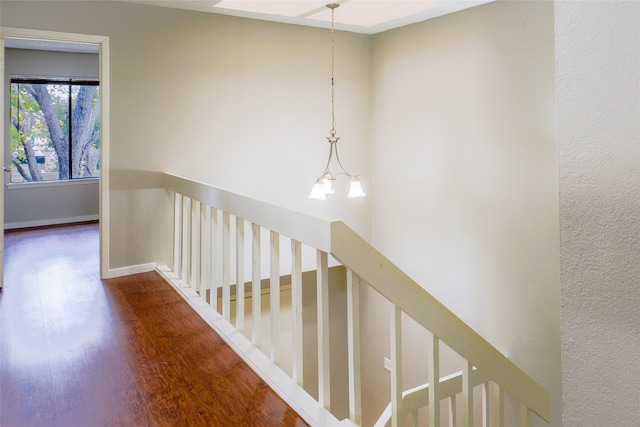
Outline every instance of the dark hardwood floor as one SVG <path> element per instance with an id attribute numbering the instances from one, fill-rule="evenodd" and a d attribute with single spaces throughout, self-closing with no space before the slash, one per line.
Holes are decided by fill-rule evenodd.
<path id="1" fill-rule="evenodd" d="M 108 280 L 99 280 L 98 233 L 97 224 L 81 224 L 68 226 L 5 233 L 5 287 L 0 293 L 0 427 L 45 426 L 305 426 L 304 421 L 276 395 L 155 272 Z"/>

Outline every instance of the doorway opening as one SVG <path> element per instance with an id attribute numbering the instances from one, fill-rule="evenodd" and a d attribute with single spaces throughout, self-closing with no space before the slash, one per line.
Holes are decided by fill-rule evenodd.
<path id="1" fill-rule="evenodd" d="M 4 140 L 3 149 L 0 153 L 0 161 L 5 169 L 2 201 L 0 205 L 0 224 L 16 228 L 15 213 L 11 210 L 13 226 L 9 225 L 5 213 L 10 206 L 6 203 L 11 200 L 11 204 L 20 203 L 20 198 L 27 203 L 34 203 L 33 197 L 48 197 L 62 205 L 75 203 L 73 194 L 93 194 L 94 199 L 97 192 L 97 208 L 78 215 L 58 213 L 59 221 L 55 219 L 42 223 L 25 221 L 20 225 L 25 226 L 52 225 L 62 223 L 99 220 L 100 277 L 104 278 L 108 277 L 108 241 L 109 219 L 108 215 L 109 125 L 109 47 L 108 37 L 2 27 L 2 43 L 1 47 L 3 80 L 1 85 L 3 121 L 0 126 Z M 9 181 L 13 160 L 10 145 L 12 126 L 9 116 L 10 103 L 9 94 L 11 87 L 12 71 L 8 68 L 12 65 L 7 62 L 8 56 L 18 52 L 28 55 L 37 52 L 44 55 L 62 55 L 68 58 L 76 57 L 85 59 L 93 56 L 95 71 L 90 72 L 67 67 L 65 73 L 74 78 L 94 77 L 100 86 L 99 95 L 94 101 L 97 105 L 99 128 L 99 143 L 93 145 L 100 173 L 86 179 L 51 180 L 47 182 L 30 182 L 11 185 Z M 21 72 L 23 78 L 36 77 L 57 77 L 46 70 L 36 71 Z M 4 244 L 0 239 L 0 267 L 3 267 Z M 29 187 L 29 191 L 15 197 L 20 191 L 20 185 Z M 39 165 L 36 157 L 32 163 Z M 27 159 L 17 159 L 29 164 Z M 11 199 L 6 196 L 11 191 Z M 61 128 L 65 125 L 63 119 Z"/>

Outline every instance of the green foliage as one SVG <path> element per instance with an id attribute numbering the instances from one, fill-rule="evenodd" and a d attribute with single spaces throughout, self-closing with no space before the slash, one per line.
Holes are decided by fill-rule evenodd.
<path id="1" fill-rule="evenodd" d="M 65 83 L 47 83 L 45 97 L 34 92 L 30 83 L 20 82 L 12 82 L 11 86 L 10 103 L 11 124 L 10 129 L 12 162 L 24 179 L 28 181 L 42 179 L 41 172 L 46 173 L 58 172 L 61 161 L 69 164 L 67 149 L 62 149 L 68 142 L 70 125 L 69 102 L 69 91 L 71 87 L 72 95 L 71 107 L 75 108 L 75 98 L 81 90 L 81 86 Z M 86 120 L 87 132 L 79 132 L 86 135 L 86 141 L 80 141 L 79 137 L 74 139 L 74 144 L 88 145 L 89 151 L 99 150 L 100 144 L 100 127 L 99 114 L 95 114 L 99 109 L 99 88 L 96 88 L 96 94 L 90 107 L 97 109 L 94 113 L 95 119 Z M 79 158 L 73 158 L 74 164 L 85 165 L 90 158 L 95 162 L 93 170 L 99 170 L 99 156 L 86 154 Z M 47 120 L 62 131 L 63 137 L 55 141 L 47 125 Z M 83 124 L 85 120 L 74 123 L 74 128 Z M 67 179 L 69 176 L 58 176 L 58 179 Z M 50 112 L 50 117 L 45 117 L 45 112 Z M 48 105 L 39 105 L 38 100 Z M 68 175 L 68 165 L 64 175 Z M 64 160 L 59 156 L 67 156 Z"/>

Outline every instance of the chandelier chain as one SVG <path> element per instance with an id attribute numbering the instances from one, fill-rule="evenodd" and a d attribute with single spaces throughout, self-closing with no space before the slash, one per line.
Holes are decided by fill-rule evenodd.
<path id="1" fill-rule="evenodd" d="M 335 103 L 335 86 L 334 82 L 335 70 L 335 30 L 334 26 L 335 20 L 335 7 L 332 7 L 331 10 L 331 94 L 332 116 L 332 128 L 330 133 L 332 137 L 336 135 Z"/>

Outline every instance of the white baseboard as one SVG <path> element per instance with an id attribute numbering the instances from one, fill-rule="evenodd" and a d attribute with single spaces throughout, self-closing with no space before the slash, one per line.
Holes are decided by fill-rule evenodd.
<path id="1" fill-rule="evenodd" d="M 130 275 L 154 271 L 158 265 L 155 263 L 145 263 L 147 264 L 142 264 L 112 269 L 109 269 L 104 279 L 108 279 Z"/>
<path id="2" fill-rule="evenodd" d="M 9 223 L 4 223 L 4 229 L 14 229 L 35 227 L 52 225 L 56 225 L 70 223 L 92 221 L 99 220 L 99 215 L 88 215 L 84 216 L 69 217 L 48 219 L 34 221 L 30 221 Z"/>

